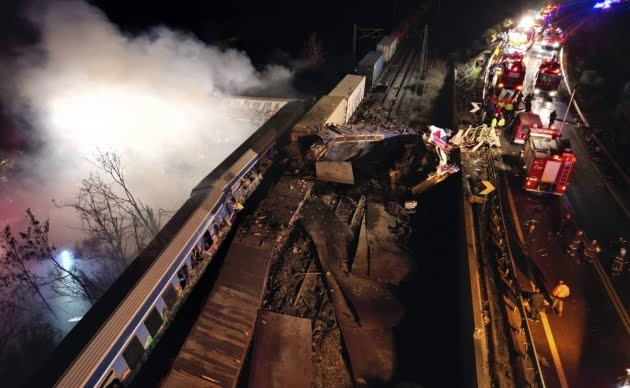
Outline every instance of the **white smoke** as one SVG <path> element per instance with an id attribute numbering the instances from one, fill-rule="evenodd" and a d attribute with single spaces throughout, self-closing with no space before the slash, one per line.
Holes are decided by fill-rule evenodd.
<path id="1" fill-rule="evenodd" d="M 30 165 L 30 175 L 21 182 L 11 182 L 14 190 L 13 206 L 21 211 L 31 206 L 38 215 L 51 217 L 54 230 L 69 224 L 77 226 L 71 215 L 64 215 L 49 202 L 51 198 L 67 202 L 76 194 L 80 180 L 87 177 L 92 166 L 86 160 L 99 150 L 116 152 L 121 156 L 130 185 L 137 196 L 154 207 L 175 208 L 185 200 L 192 187 L 209 172 L 259 126 L 250 120 L 233 120 L 234 116 L 248 119 L 246 111 L 226 113 L 222 103 L 227 97 L 255 90 L 277 89 L 290 84 L 291 72 L 284 67 L 272 66 L 259 73 L 244 53 L 234 50 L 222 50 L 204 44 L 189 34 L 158 27 L 144 35 L 135 37 L 126 36 L 107 20 L 100 10 L 78 1 L 55 1 L 36 17 L 42 32 L 40 52 L 44 53 L 44 60 L 36 65 L 22 67 L 15 77 L 18 93 L 16 101 L 27 102 L 34 116 L 30 117 L 46 146 Z"/>

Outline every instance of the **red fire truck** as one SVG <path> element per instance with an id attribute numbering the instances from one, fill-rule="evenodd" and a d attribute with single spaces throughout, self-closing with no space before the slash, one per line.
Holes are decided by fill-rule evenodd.
<path id="1" fill-rule="evenodd" d="M 550 60 L 545 60 L 541 65 L 535 79 L 534 88 L 534 94 L 546 94 L 552 97 L 556 96 L 562 79 L 560 64 L 556 60 L 552 59 Z"/>
<path id="2" fill-rule="evenodd" d="M 544 32 L 541 44 L 541 48 L 548 50 L 559 50 L 563 46 L 566 41 L 566 36 L 564 32 L 558 27 L 553 27 L 551 26 Z"/>
<path id="3" fill-rule="evenodd" d="M 523 89 L 523 85 L 526 73 L 526 66 L 521 62 L 503 62 L 498 65 L 496 73 L 497 80 L 496 85 L 496 89 L 506 89 L 519 91 Z"/>
<path id="4" fill-rule="evenodd" d="M 539 115 L 532 112 L 519 112 L 508 126 L 507 131 L 512 137 L 512 143 L 517 144 L 525 144 L 528 137 L 540 137 L 554 139 L 559 137 L 559 129 L 554 126 L 549 128 L 545 128 Z"/>
<path id="5" fill-rule="evenodd" d="M 532 137 L 530 136 L 526 144 L 523 155 L 523 159 L 525 175 L 524 187 L 526 191 L 559 195 L 564 195 L 567 189 L 576 164 L 576 156 L 572 153 L 570 143 L 567 139 Z"/>

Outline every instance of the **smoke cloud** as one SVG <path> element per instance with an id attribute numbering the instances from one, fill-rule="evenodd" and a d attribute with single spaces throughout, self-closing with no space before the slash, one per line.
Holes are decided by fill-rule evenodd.
<path id="1" fill-rule="evenodd" d="M 70 201 L 76 193 L 81 182 L 94 168 L 87 160 L 100 150 L 116 152 L 121 156 L 129 184 L 138 198 L 157 208 L 176 209 L 187 197 L 192 187 L 208 173 L 260 125 L 260 118 L 250 112 L 227 107 L 226 101 L 230 96 L 256 92 L 285 90 L 288 96 L 292 73 L 284 67 L 270 66 L 261 72 L 257 71 L 245 53 L 234 50 L 222 50 L 204 44 L 189 34 L 158 27 L 140 36 L 126 36 L 110 23 L 100 10 L 78 1 L 56 1 L 33 17 L 43 33 L 39 48 L 20 60 L 21 65 L 13 80 L 17 89 L 11 97 L 14 114 L 28 118 L 43 146 L 34 157 L 19 161 L 27 175 L 3 183 L 10 186 L 11 194 L 2 200 L 3 222 L 15 222 L 29 206 L 41 217 L 50 216 L 54 232 L 63 239 L 77 234 L 64 226 L 79 226 L 69 209 L 56 209 L 50 200 Z"/>

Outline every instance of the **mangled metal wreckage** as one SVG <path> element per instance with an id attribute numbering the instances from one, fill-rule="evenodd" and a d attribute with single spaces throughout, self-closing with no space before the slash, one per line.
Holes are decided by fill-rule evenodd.
<path id="1" fill-rule="evenodd" d="M 307 159 L 315 163 L 317 179 L 327 181 L 348 184 L 355 184 L 357 167 L 360 171 L 361 161 L 371 155 L 384 162 L 395 162 L 389 172 L 391 186 L 395 187 L 404 181 L 403 175 L 409 175 L 406 180 L 414 194 L 422 192 L 440 182 L 460 170 L 450 159 L 450 154 L 456 147 L 449 140 L 453 134 L 453 131 L 431 125 L 422 136 L 423 145 L 419 142 L 420 136 L 410 128 L 399 128 L 383 127 L 375 125 L 360 124 L 358 125 L 334 126 L 330 125 L 311 129 L 318 140 L 311 144 L 308 153 Z M 391 149 L 399 153 L 401 148 L 382 146 L 387 143 L 395 143 L 402 144 L 402 154 L 392 155 Z M 432 152 L 433 156 L 437 156 L 437 164 L 434 170 L 430 169 L 435 163 L 427 152 Z M 418 168 L 409 168 L 415 161 L 419 164 Z M 416 170 L 417 174 L 413 174 L 411 170 Z"/>

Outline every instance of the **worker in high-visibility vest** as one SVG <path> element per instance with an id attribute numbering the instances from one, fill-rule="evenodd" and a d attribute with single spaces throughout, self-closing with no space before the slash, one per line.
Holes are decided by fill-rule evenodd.
<path id="1" fill-rule="evenodd" d="M 495 114 L 492 119 L 490 125 L 493 129 L 494 128 L 497 126 L 498 119 L 498 116 L 499 115 Z"/>
<path id="2" fill-rule="evenodd" d="M 562 316 L 564 300 L 570 296 L 570 290 L 569 285 L 565 284 L 563 280 L 560 280 L 558 284 L 552 291 L 553 302 L 552 306 L 556 311 L 559 316 Z"/>
<path id="3" fill-rule="evenodd" d="M 499 129 L 502 130 L 505 125 L 506 120 L 505 119 L 504 115 L 501 113 L 500 115 L 499 113 L 497 124 L 496 124 Z"/>
<path id="4" fill-rule="evenodd" d="M 504 110 L 505 111 L 504 113 L 506 120 L 510 121 L 513 117 L 514 111 L 514 99 L 510 99 L 505 103 Z"/>

